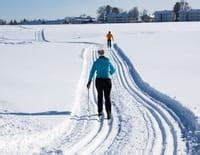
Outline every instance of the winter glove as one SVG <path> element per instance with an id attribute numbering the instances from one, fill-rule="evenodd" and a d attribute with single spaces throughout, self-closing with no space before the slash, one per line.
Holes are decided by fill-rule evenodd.
<path id="1" fill-rule="evenodd" d="M 91 81 L 88 81 L 87 86 L 88 90 L 90 87 Z"/>

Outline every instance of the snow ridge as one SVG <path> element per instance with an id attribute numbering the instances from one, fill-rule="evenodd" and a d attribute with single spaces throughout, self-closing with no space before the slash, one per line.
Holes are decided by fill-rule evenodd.
<path id="1" fill-rule="evenodd" d="M 171 116 L 167 116 L 166 112 L 162 110 L 153 103 L 155 102 L 150 101 L 149 98 L 144 96 L 143 93 L 138 90 L 134 90 L 138 88 L 137 87 L 129 78 L 130 78 L 125 65 L 123 61 L 121 61 L 119 56 L 113 51 L 112 50 L 111 54 L 114 59 L 115 62 L 118 67 L 119 73 L 119 75 L 123 84 L 123 87 L 129 92 L 130 96 L 131 96 L 137 100 L 137 104 L 139 104 L 143 106 L 152 116 L 148 118 L 150 119 L 148 121 L 152 123 L 153 120 L 157 121 L 153 123 L 152 126 L 158 125 L 158 127 L 153 130 L 153 133 L 150 133 L 151 131 L 149 131 L 149 135 L 150 134 L 153 134 L 152 138 L 154 139 L 148 139 L 151 146 L 150 150 L 154 150 L 153 152 L 159 152 L 163 154 L 167 152 L 171 154 L 171 147 L 173 147 L 173 154 L 177 154 L 177 136 L 175 130 L 175 126 L 169 121 Z M 157 145 L 155 150 L 155 147 L 153 144 L 155 144 L 155 140 L 153 137 L 156 137 Z M 156 135 L 154 131 L 156 130 L 162 134 L 158 134 Z M 158 151 L 158 146 L 160 149 L 160 151 Z M 162 142 L 159 142 L 161 138 Z M 146 152 L 150 152 L 147 149 Z M 173 146 L 169 146 L 172 145 L 173 143 Z"/>

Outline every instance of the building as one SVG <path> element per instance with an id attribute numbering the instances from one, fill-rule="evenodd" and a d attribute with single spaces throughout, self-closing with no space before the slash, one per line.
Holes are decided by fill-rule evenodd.
<path id="1" fill-rule="evenodd" d="M 180 10 L 178 14 L 178 21 L 200 21 L 200 9 L 192 9 L 189 4 L 189 3 L 184 0 L 181 0 L 180 3 Z M 173 10 L 168 10 L 170 11 L 164 10 L 162 11 L 157 11 L 154 13 L 155 17 L 155 21 L 158 22 L 167 22 L 174 21 L 176 16 Z"/>
<path id="2" fill-rule="evenodd" d="M 179 12 L 179 16 L 178 21 L 188 21 L 188 11 L 182 10 L 180 11 Z"/>
<path id="3" fill-rule="evenodd" d="M 83 16 L 85 17 L 81 16 L 79 17 L 72 17 L 67 19 L 67 22 L 71 24 L 83 24 L 94 23 L 96 21 L 95 18 L 93 18 L 89 16 Z"/>
<path id="4" fill-rule="evenodd" d="M 193 9 L 187 12 L 188 15 L 187 16 L 187 21 L 200 21 L 200 9 Z"/>
<path id="5" fill-rule="evenodd" d="M 116 14 L 118 13 L 110 13 L 106 16 L 108 17 L 106 18 L 108 23 L 128 23 L 129 21 L 129 17 L 128 13 L 124 12 L 120 13 Z"/>
<path id="6" fill-rule="evenodd" d="M 128 22 L 131 23 L 135 23 L 139 22 L 139 18 L 137 17 L 133 17 L 129 15 L 128 18 Z"/>
<path id="7" fill-rule="evenodd" d="M 175 17 L 175 15 L 174 11 L 170 10 L 164 10 L 162 11 L 157 11 L 154 13 L 155 19 L 154 18 L 155 22 L 169 22 L 174 21 Z"/>
<path id="8" fill-rule="evenodd" d="M 141 18 L 142 22 L 153 22 L 154 18 L 154 16 L 152 15 L 143 15 Z"/>
<path id="9" fill-rule="evenodd" d="M 189 10 L 181 10 L 179 13 L 179 21 L 200 21 L 200 9 L 193 9 Z"/>

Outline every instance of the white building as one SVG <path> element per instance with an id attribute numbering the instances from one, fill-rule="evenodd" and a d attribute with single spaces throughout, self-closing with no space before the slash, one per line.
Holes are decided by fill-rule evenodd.
<path id="1" fill-rule="evenodd" d="M 173 11 L 169 10 L 164 10 L 162 11 L 156 11 L 154 14 L 156 23 L 157 22 L 169 22 L 174 21 L 175 17 L 175 13 Z"/>
<path id="2" fill-rule="evenodd" d="M 200 9 L 193 9 L 189 10 L 185 11 L 187 10 L 181 10 L 179 13 L 179 21 L 200 21 Z"/>
<path id="3" fill-rule="evenodd" d="M 107 22 L 110 23 L 126 23 L 130 20 L 129 19 L 128 13 L 124 12 L 122 13 L 117 14 L 115 13 L 111 13 L 107 15 Z"/>
<path id="4" fill-rule="evenodd" d="M 188 21 L 200 21 L 200 9 L 193 9 L 189 11 L 188 12 Z"/>

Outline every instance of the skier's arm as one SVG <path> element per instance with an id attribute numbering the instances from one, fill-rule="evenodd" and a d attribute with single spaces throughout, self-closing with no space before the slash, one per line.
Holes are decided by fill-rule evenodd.
<path id="1" fill-rule="evenodd" d="M 112 34 L 111 39 L 112 37 L 112 41 L 114 41 L 114 38 Z"/>
<path id="2" fill-rule="evenodd" d="M 87 85 L 88 90 L 89 89 L 92 79 L 96 70 L 96 66 L 95 63 L 94 63 L 91 69 L 88 82 Z"/>
<path id="3" fill-rule="evenodd" d="M 110 63 L 110 73 L 111 75 L 115 73 L 116 70 L 114 66 Z"/>

